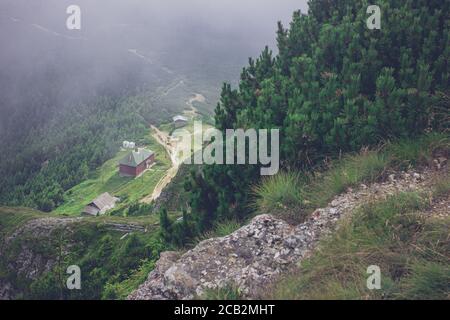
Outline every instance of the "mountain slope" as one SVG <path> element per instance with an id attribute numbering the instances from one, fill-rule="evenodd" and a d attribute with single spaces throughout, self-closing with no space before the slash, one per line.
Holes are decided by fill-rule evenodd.
<path id="1" fill-rule="evenodd" d="M 424 196 L 434 190 L 438 176 L 447 175 L 446 183 L 448 184 L 448 166 L 438 171 L 427 168 L 420 172 L 413 171 L 392 173 L 386 181 L 360 186 L 354 190 L 350 188 L 346 193 L 335 197 L 327 207 L 317 209 L 303 222 L 295 226 L 268 215 L 257 216 L 247 225 L 228 236 L 205 240 L 192 249 L 183 254 L 179 253 L 165 253 L 157 263 L 155 270 L 150 273 L 147 281 L 136 291 L 127 298 L 131 299 L 190 299 L 207 296 L 231 288 L 238 291 L 241 297 L 253 299 L 267 296 L 266 289 L 288 272 L 294 270 L 298 264 L 313 254 L 319 245 L 328 237 L 333 234 L 337 227 L 357 213 L 358 208 L 372 202 L 382 202 L 403 194 Z M 448 205 L 450 186 L 442 192 L 447 199 L 442 206 Z M 448 221 L 450 210 L 448 207 L 443 214 Z M 425 207 L 419 206 L 417 210 L 426 211 Z M 293 296 L 282 296 L 288 299 Z M 360 277 L 365 281 L 364 274 Z"/>
<path id="2" fill-rule="evenodd" d="M 376 146 L 387 140 L 416 137 L 433 130 L 440 132 L 449 127 L 449 68 L 450 38 L 449 1 L 382 0 L 377 3 L 382 13 L 382 25 L 380 30 L 371 30 L 367 26 L 369 0 L 344 1 L 310 0 L 308 14 L 295 12 L 291 23 L 287 29 L 280 22 L 277 33 L 278 55 L 265 48 L 257 59 L 251 59 L 241 73 L 238 88 L 225 84 L 215 114 L 216 126 L 225 133 L 228 128 L 279 129 L 281 169 L 310 172 L 332 159 L 350 152 L 356 152 L 367 146 Z M 252 186 L 261 180 L 259 168 L 255 166 L 234 166 L 219 165 L 202 167 L 185 183 L 190 193 L 191 220 L 196 221 L 195 228 L 204 233 L 218 221 L 229 219 L 245 220 L 251 214 Z"/>

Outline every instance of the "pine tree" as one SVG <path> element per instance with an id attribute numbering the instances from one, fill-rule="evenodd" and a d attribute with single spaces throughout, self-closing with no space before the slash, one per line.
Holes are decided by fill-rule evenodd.
<path id="1" fill-rule="evenodd" d="M 166 208 L 162 208 L 159 213 L 160 217 L 160 225 L 161 235 L 163 239 L 167 242 L 171 241 L 172 234 L 172 230 L 171 228 L 172 224 L 168 216 L 167 210 Z"/>
<path id="2" fill-rule="evenodd" d="M 368 0 L 310 0 L 308 16 L 296 11 L 288 29 L 279 22 L 277 34 L 278 54 L 275 58 L 267 46 L 256 60 L 251 59 L 242 72 L 238 89 L 232 89 L 228 83 L 223 86 L 220 101 L 216 110 L 216 126 L 222 130 L 236 128 L 280 128 L 281 148 L 281 161 L 284 167 L 307 170 L 315 166 L 325 158 L 339 155 L 343 151 L 356 151 L 365 146 L 377 144 L 386 139 L 417 136 L 431 125 L 442 128 L 442 123 L 448 116 L 450 37 L 450 2 L 419 0 L 381 0 L 377 3 L 382 9 L 382 30 L 369 30 L 366 25 Z M 190 193 L 193 219 L 202 231 L 212 227 L 218 218 L 244 218 L 249 211 L 247 204 L 251 196 L 251 185 L 260 179 L 257 166 L 208 166 L 191 175 L 186 185 Z"/>

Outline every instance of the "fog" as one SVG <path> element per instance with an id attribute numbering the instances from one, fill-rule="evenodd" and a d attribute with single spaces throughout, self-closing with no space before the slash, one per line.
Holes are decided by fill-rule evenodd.
<path id="1" fill-rule="evenodd" d="M 279 20 L 288 25 L 294 10 L 307 11 L 306 0 L 150 0 L 0 0 L 0 132 L 4 129 L 11 130 L 15 127 L 27 128 L 29 117 L 45 119 L 51 116 L 53 110 L 100 95 L 120 95 L 138 88 L 150 89 L 165 85 L 177 77 L 184 77 L 195 86 L 202 86 L 202 82 L 219 90 L 222 81 L 236 81 L 249 56 L 257 56 L 266 44 L 275 50 L 276 24 Z M 66 25 L 66 8 L 73 3 L 81 7 L 81 30 L 67 30 Z"/>
<path id="2" fill-rule="evenodd" d="M 274 25 L 278 20 L 289 21 L 293 11 L 300 9 L 304 12 L 306 11 L 306 0 L 239 0 L 212 1 L 208 0 L 84 0 L 33 0 L 2 0 L 0 10 L 2 18 L 22 18 L 24 22 L 39 24 L 59 32 L 65 31 L 66 9 L 71 3 L 81 6 L 83 17 L 83 27 L 80 33 L 88 37 L 101 35 L 120 40 L 120 35 L 114 35 L 118 27 L 126 27 L 132 25 L 146 28 L 147 35 L 154 39 L 163 40 L 166 35 L 181 36 L 192 27 L 204 28 L 212 32 L 233 34 L 237 37 L 250 34 L 255 38 L 262 40 L 271 41 L 274 29 Z M 132 40 L 142 41 L 141 34 L 136 36 L 129 34 L 126 40 Z M 15 37 L 14 32 L 9 34 L 11 38 Z"/>

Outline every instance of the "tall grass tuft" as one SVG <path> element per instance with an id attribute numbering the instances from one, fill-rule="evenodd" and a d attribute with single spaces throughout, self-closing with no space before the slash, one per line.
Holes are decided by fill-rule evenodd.
<path id="1" fill-rule="evenodd" d="M 242 300 L 242 296 L 241 291 L 237 288 L 233 286 L 225 286 L 227 287 L 213 289 L 209 289 L 204 292 L 202 296 L 199 297 L 200 300 Z"/>
<path id="2" fill-rule="evenodd" d="M 384 154 L 374 151 L 365 151 L 356 155 L 350 155 L 340 160 L 328 170 L 314 179 L 307 185 L 303 189 L 302 193 L 305 200 L 311 208 L 316 208 L 326 206 L 335 196 L 344 192 L 350 187 L 354 187 L 364 183 L 373 183 L 382 176 L 388 165 L 388 159 Z"/>
<path id="3" fill-rule="evenodd" d="M 443 133 L 430 133 L 414 139 L 405 139 L 386 145 L 385 152 L 390 158 L 391 166 L 401 169 L 405 169 L 420 165 L 431 165 L 433 160 L 434 156 L 439 155 L 448 156 L 450 151 L 450 135 Z"/>
<path id="4" fill-rule="evenodd" d="M 193 240 L 188 246 L 193 247 L 198 243 L 204 240 L 213 238 L 224 237 L 231 234 L 241 228 L 243 224 L 237 220 L 223 220 L 225 221 L 217 222 L 215 225 L 213 229 L 209 231 L 202 234 L 194 239 Z"/>
<path id="5" fill-rule="evenodd" d="M 214 237 L 223 237 L 228 235 L 239 229 L 241 227 L 241 223 L 236 220 L 229 220 L 216 224 L 216 225 L 213 232 Z"/>
<path id="6" fill-rule="evenodd" d="M 332 162 L 328 169 L 311 174 L 301 174 L 293 172 L 282 172 L 275 176 L 263 179 L 261 183 L 254 188 L 255 200 L 253 205 L 257 212 L 273 214 L 285 219 L 297 222 L 303 221 L 308 214 L 317 208 L 326 206 L 335 196 L 341 194 L 351 187 L 357 187 L 363 183 L 370 184 L 385 177 L 388 170 L 393 169 L 400 170 L 409 168 L 413 166 L 431 164 L 435 156 L 450 156 L 450 139 L 449 135 L 437 133 L 430 133 L 414 139 L 402 140 L 395 143 L 389 143 L 379 150 L 364 150 L 358 154 L 351 154 Z M 443 181 L 441 188 L 446 188 L 448 183 Z"/>
<path id="7" fill-rule="evenodd" d="M 445 174 L 447 175 L 442 175 L 437 178 L 434 184 L 433 191 L 433 196 L 436 198 L 440 198 L 446 196 L 450 193 L 450 173 Z"/>
<path id="8" fill-rule="evenodd" d="M 290 172 L 282 172 L 276 175 L 266 178 L 259 185 L 254 188 L 254 193 L 256 197 L 254 205 L 257 210 L 261 213 L 269 213 L 289 220 L 297 215 L 303 203 L 300 190 L 302 183 L 298 174 Z"/>
<path id="9" fill-rule="evenodd" d="M 302 175 L 291 172 L 283 172 L 277 175 L 264 179 L 254 190 L 256 200 L 253 206 L 261 213 L 269 213 L 294 222 L 302 222 L 308 214 L 316 208 L 325 206 L 337 195 L 345 191 L 348 187 L 356 186 L 362 183 L 370 183 L 375 181 L 382 176 L 388 164 L 388 160 L 385 155 L 374 151 L 365 151 L 356 155 L 350 155 L 334 163 L 327 171 L 313 175 Z"/>
<path id="10" fill-rule="evenodd" d="M 445 265 L 441 263 L 426 261 L 417 261 L 411 265 L 410 275 L 401 284 L 401 290 L 396 295 L 397 298 L 402 299 L 410 299 L 421 300 L 419 299 L 435 300 L 450 299 L 450 265 Z"/>

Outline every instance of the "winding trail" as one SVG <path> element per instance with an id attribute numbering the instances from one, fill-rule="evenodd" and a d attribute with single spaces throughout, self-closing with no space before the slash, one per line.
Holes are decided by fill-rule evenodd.
<path id="1" fill-rule="evenodd" d="M 194 95 L 194 97 L 190 98 L 186 103 L 189 109 L 184 111 L 185 115 L 189 116 L 194 117 L 198 114 L 198 109 L 192 104 L 195 102 L 205 103 L 206 99 L 203 95 L 197 93 L 197 94 Z"/>
<path id="2" fill-rule="evenodd" d="M 160 196 L 165 187 L 171 182 L 178 172 L 179 167 L 179 163 L 176 161 L 175 146 L 171 141 L 170 136 L 166 133 L 160 130 L 151 124 L 151 128 L 153 132 L 152 136 L 155 138 L 158 143 L 164 147 L 171 160 L 172 164 L 171 168 L 169 168 L 165 174 L 160 180 L 155 187 L 152 193 L 148 196 L 144 198 L 139 202 L 149 204 Z"/>
<path id="3" fill-rule="evenodd" d="M 171 168 L 167 170 L 167 171 L 157 184 L 151 194 L 140 201 L 142 203 L 149 204 L 159 198 L 162 192 L 177 174 L 181 163 L 183 162 L 177 159 L 178 141 L 169 136 L 169 134 L 160 130 L 155 126 L 151 125 L 151 129 L 153 132 L 152 136 L 155 138 L 158 143 L 164 147 L 171 160 L 172 164 Z M 186 105 L 191 109 L 186 111 L 185 110 L 185 114 L 193 118 L 198 114 L 198 110 L 194 107 L 193 102 L 205 102 L 206 98 L 202 95 L 197 93 L 186 102 Z"/>

